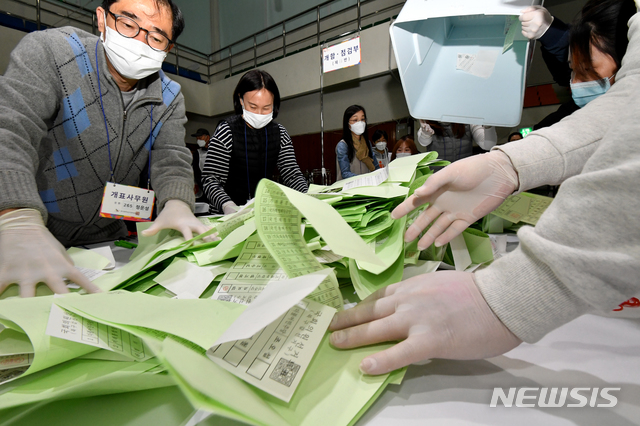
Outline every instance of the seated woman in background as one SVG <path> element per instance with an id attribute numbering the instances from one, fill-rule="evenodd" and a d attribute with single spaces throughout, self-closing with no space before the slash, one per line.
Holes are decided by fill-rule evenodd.
<path id="1" fill-rule="evenodd" d="M 373 134 L 372 139 L 372 143 L 375 148 L 374 153 L 377 161 L 380 168 L 386 167 L 390 160 L 391 154 L 388 150 L 388 137 L 387 133 L 383 130 L 376 130 Z"/>
<path id="2" fill-rule="evenodd" d="M 497 136 L 495 128 L 488 126 L 438 122 L 436 121 L 420 120 L 421 127 L 418 131 L 418 142 L 423 146 L 428 147 L 428 150 L 438 152 L 438 158 L 452 162 L 472 155 L 474 142 L 483 150 L 487 151 L 497 144 Z"/>
<path id="3" fill-rule="evenodd" d="M 373 149 L 368 139 L 366 120 L 366 113 L 363 107 L 358 105 L 352 105 L 347 108 L 343 116 L 343 139 L 336 145 L 337 176 L 337 180 L 340 180 L 362 174 L 368 173 L 380 168 L 373 152 Z"/>
<path id="4" fill-rule="evenodd" d="M 278 114 L 280 103 L 279 90 L 274 80 L 267 72 L 260 70 L 252 70 L 243 75 L 235 88 L 233 96 L 235 115 L 220 122 L 211 139 L 202 175 L 203 187 L 210 204 L 209 212 L 229 214 L 238 210 L 238 205 L 242 205 L 255 196 L 255 191 L 259 181 L 264 178 L 270 179 L 277 168 L 286 186 L 301 192 L 307 192 L 308 186 L 298 166 L 291 139 L 284 127 L 272 121 Z"/>
<path id="5" fill-rule="evenodd" d="M 406 135 L 400 138 L 393 148 L 392 156 L 391 157 L 391 161 L 396 160 L 394 159 L 399 158 L 417 154 L 418 151 L 413 139 L 408 135 Z"/>

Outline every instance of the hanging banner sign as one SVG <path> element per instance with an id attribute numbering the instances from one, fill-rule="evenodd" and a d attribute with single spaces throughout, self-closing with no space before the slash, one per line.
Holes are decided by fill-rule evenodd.
<path id="1" fill-rule="evenodd" d="M 360 64 L 361 61 L 360 38 L 359 36 L 323 49 L 323 72 L 325 73 L 339 69 L 345 68 Z"/>

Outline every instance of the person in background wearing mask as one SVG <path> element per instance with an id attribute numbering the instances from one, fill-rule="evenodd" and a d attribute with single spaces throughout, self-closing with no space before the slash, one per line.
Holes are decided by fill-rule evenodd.
<path id="1" fill-rule="evenodd" d="M 429 147 L 429 150 L 438 152 L 438 158 L 452 162 L 473 155 L 473 145 L 474 141 L 481 149 L 487 151 L 497 144 L 497 134 L 495 128 L 491 126 L 474 125 L 454 123 L 447 123 L 434 121 L 420 120 L 420 128 L 417 133 L 418 141 L 422 146 Z"/>
<path id="2" fill-rule="evenodd" d="M 400 138 L 393 148 L 393 152 L 391 157 L 391 161 L 395 160 L 395 159 L 417 154 L 418 152 L 417 148 L 413 140 L 408 134 Z"/>
<path id="3" fill-rule="evenodd" d="M 283 126 L 272 121 L 278 114 L 280 103 L 279 89 L 271 75 L 262 70 L 257 69 L 248 72 L 241 77 L 233 93 L 233 100 L 236 115 L 221 121 L 218 125 L 211 140 L 203 171 L 203 187 L 210 204 L 210 214 L 228 214 L 236 212 L 240 207 L 255 196 L 255 191 L 259 181 L 264 178 L 271 179 L 277 168 L 285 185 L 300 192 L 307 192 L 308 185 L 298 166 L 291 138 Z"/>
<path id="4" fill-rule="evenodd" d="M 522 33 L 526 38 L 540 40 L 542 56 L 555 81 L 561 86 L 571 87 L 572 100 L 561 105 L 556 112 L 550 114 L 534 126 L 534 130 L 550 126 L 584 106 L 590 100 L 606 92 L 613 82 L 611 78 L 620 67 L 628 46 L 627 31 L 627 22 L 636 12 L 634 0 L 590 0 L 585 5 L 578 16 L 570 26 L 553 16 L 543 6 L 532 6 L 523 10 L 520 19 L 522 23 Z"/>
<path id="5" fill-rule="evenodd" d="M 380 169 L 387 166 L 390 160 L 391 156 L 388 150 L 388 137 L 387 133 L 383 130 L 376 130 L 373 134 L 372 138 L 373 144 L 375 148 L 374 153 Z"/>
<path id="6" fill-rule="evenodd" d="M 44 283 L 57 293 L 67 293 L 64 279 L 69 279 L 91 293 L 100 290 L 75 268 L 63 247 L 117 239 L 128 235 L 124 221 L 101 216 L 102 201 L 106 183 L 137 186 L 142 172 L 148 172 L 156 197 L 159 216 L 144 235 L 152 235 L 165 228 L 179 230 L 187 239 L 208 229 L 194 215 L 193 173 L 190 164 L 190 154 L 184 143 L 185 105 L 180 85 L 166 77 L 160 69 L 162 62 L 184 28 L 182 14 L 171 0 L 106 0 L 96 10 L 100 38 L 72 26 L 30 33 L 24 37 L 12 53 L 6 73 L 0 77 L 0 258 L 0 294 L 10 285 L 17 284 L 23 297 L 34 296 L 37 283 Z"/>
<path id="7" fill-rule="evenodd" d="M 509 136 L 508 135 L 507 142 L 510 142 L 520 140 L 524 138 L 520 132 L 512 132 Z"/>
<path id="8" fill-rule="evenodd" d="M 210 140 L 210 134 L 208 130 L 204 128 L 200 128 L 191 136 L 196 138 L 197 149 L 193 150 L 193 159 L 192 166 L 194 174 L 194 179 L 195 185 L 194 192 L 199 202 L 201 200 L 206 201 L 203 197 L 204 195 L 202 181 L 202 173 L 204 169 L 204 165 Z"/>
<path id="9" fill-rule="evenodd" d="M 337 181 L 362 174 L 368 173 L 380 168 L 379 164 L 375 159 L 374 151 L 368 139 L 367 131 L 366 114 L 364 108 L 358 105 L 351 105 L 345 111 L 343 117 L 343 139 L 339 141 L 336 147 L 337 175 Z"/>

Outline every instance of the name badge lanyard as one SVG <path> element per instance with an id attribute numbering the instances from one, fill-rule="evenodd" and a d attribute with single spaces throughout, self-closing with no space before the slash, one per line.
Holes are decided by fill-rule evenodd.
<path id="1" fill-rule="evenodd" d="M 98 46 L 100 39 L 98 38 L 96 45 L 96 51 L 95 55 L 99 94 L 100 104 L 103 116 L 107 138 L 108 152 L 110 171 L 110 181 L 116 184 L 115 180 L 110 149 L 110 139 L 106 114 L 104 109 L 101 89 L 100 76 L 98 57 Z M 154 143 L 153 130 L 153 104 L 151 105 L 150 120 L 150 133 L 148 151 L 149 151 L 148 162 L 147 191 L 150 191 L 151 161 L 151 149 Z"/>
<path id="2" fill-rule="evenodd" d="M 244 126 L 245 150 L 246 167 L 247 177 L 247 184 L 249 199 L 254 198 L 251 196 L 250 181 L 249 166 L 248 159 L 248 155 L 247 132 L 247 125 L 245 121 Z M 268 134 L 265 126 L 266 149 L 265 147 L 265 165 L 264 178 L 267 178 L 267 170 L 268 148 Z"/>
<path id="3" fill-rule="evenodd" d="M 106 183 L 100 210 L 100 216 L 115 219 L 121 219 L 135 221 L 147 221 L 151 220 L 155 199 L 155 192 L 150 189 L 151 165 L 151 153 L 154 142 L 153 127 L 153 104 L 151 105 L 150 118 L 150 131 L 148 147 L 148 166 L 147 189 L 145 190 L 136 186 L 118 184 L 115 179 L 111 153 L 110 148 L 110 138 L 107 119 L 103 103 L 101 88 L 99 64 L 98 59 L 99 39 L 96 43 L 96 65 L 98 80 L 98 85 L 100 104 L 106 130 L 110 173 L 109 179 Z"/>

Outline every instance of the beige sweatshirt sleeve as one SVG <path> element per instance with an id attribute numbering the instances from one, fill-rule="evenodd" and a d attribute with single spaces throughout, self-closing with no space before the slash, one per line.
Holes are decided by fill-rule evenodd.
<path id="1" fill-rule="evenodd" d="M 547 130 L 535 139 L 541 144 L 536 151 L 525 145 L 532 157 L 536 154 L 538 159 L 528 158 L 515 148 L 506 149 L 526 185 L 564 181 L 557 196 L 535 227 L 524 227 L 518 233 L 521 243 L 518 249 L 475 274 L 478 287 L 493 310 L 509 329 L 525 342 L 535 342 L 551 330 L 585 313 L 597 311 L 609 312 L 628 299 L 640 295 L 640 156 L 640 48 L 638 27 L 639 23 L 637 14 L 632 20 L 631 43 L 624 62 L 624 72 L 613 88 L 624 88 L 593 101 L 583 110 Z M 540 158 L 540 150 L 560 171 L 556 172 Z M 545 174 L 557 180 L 536 180 L 536 173 Z M 582 144 L 576 134 L 585 139 Z M 572 131 L 566 123 L 573 123 Z"/>

